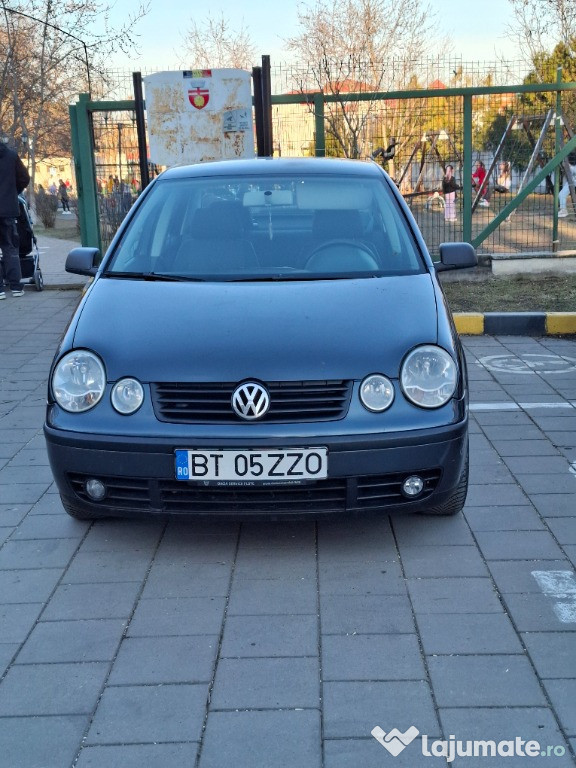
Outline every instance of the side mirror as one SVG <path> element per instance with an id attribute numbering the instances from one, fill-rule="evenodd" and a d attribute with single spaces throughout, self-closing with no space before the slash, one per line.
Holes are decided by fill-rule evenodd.
<path id="1" fill-rule="evenodd" d="M 475 249 L 471 244 L 462 242 L 441 243 L 439 247 L 440 255 L 440 262 L 435 262 L 435 267 L 437 272 L 455 269 L 468 268 L 477 266 L 478 261 Z"/>
<path id="2" fill-rule="evenodd" d="M 70 273 L 88 276 L 94 276 L 97 272 L 101 259 L 101 255 L 98 248 L 88 247 L 78 247 L 69 252 L 66 260 L 65 267 L 66 271 Z"/>

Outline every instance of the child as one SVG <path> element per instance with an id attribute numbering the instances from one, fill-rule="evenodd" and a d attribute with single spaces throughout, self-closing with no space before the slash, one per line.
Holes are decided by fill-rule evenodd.
<path id="1" fill-rule="evenodd" d="M 442 190 L 444 197 L 445 204 L 444 213 L 445 220 L 449 222 L 456 222 L 456 191 L 462 187 L 456 183 L 453 173 L 453 165 L 446 165 L 445 174 L 442 181 Z"/>

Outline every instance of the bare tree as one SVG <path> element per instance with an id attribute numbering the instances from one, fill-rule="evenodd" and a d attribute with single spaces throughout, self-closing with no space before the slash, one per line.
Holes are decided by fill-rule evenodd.
<path id="1" fill-rule="evenodd" d="M 536 61 L 539 55 L 550 50 L 560 43 L 569 48 L 573 48 L 576 37 L 576 2 L 572 0 L 508 0 L 512 8 L 514 18 L 514 22 L 508 25 L 507 36 L 517 44 L 525 59 L 532 64 Z"/>
<path id="2" fill-rule="evenodd" d="M 227 68 L 252 69 L 255 57 L 255 46 L 251 40 L 249 32 L 242 23 L 239 28 L 232 29 L 229 21 L 222 12 L 217 18 L 210 15 L 202 22 L 193 21 L 185 35 L 183 43 L 186 60 L 182 62 L 184 66 L 198 68 Z"/>
<path id="3" fill-rule="evenodd" d="M 10 141 L 22 153 L 26 154 L 33 181 L 35 162 L 56 155 L 65 156 L 70 154 L 70 140 L 68 104 L 81 92 L 98 89 L 106 70 L 108 57 L 116 50 L 127 51 L 136 45 L 135 22 L 148 12 L 144 5 L 120 27 L 111 27 L 108 16 L 111 6 L 97 0 L 80 0 L 69 3 L 56 3 L 52 0 L 25 0 L 10 3 L 0 0 L 0 128 L 4 139 Z"/>
<path id="4" fill-rule="evenodd" d="M 328 2 L 317 1 L 313 7 L 301 5 L 298 14 L 299 33 L 285 42 L 298 59 L 309 63 L 301 72 L 296 86 L 307 98 L 313 112 L 311 92 L 319 91 L 333 98 L 325 104 L 325 117 L 330 135 L 344 156 L 357 157 L 362 154 L 363 137 L 367 135 L 367 126 L 374 122 L 376 103 L 370 100 L 354 102 L 346 99 L 347 92 L 369 93 L 403 87 L 409 80 L 414 62 L 423 56 L 436 43 L 434 13 L 422 0 L 332 0 Z M 385 143 L 392 137 L 383 135 L 382 139 Z"/>

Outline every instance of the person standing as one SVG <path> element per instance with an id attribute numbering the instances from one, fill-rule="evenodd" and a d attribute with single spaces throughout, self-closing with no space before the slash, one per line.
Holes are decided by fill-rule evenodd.
<path id="1" fill-rule="evenodd" d="M 0 248 L 2 252 L 2 258 L 0 266 L 0 300 L 5 299 L 6 295 L 4 288 L 5 284 L 10 288 L 14 297 L 20 297 L 24 294 L 22 281 L 19 254 L 17 227 L 17 219 L 19 215 L 19 208 L 18 195 L 26 188 L 30 181 L 30 176 L 26 168 L 17 154 L 0 141 Z"/>
<path id="2" fill-rule="evenodd" d="M 479 206 L 488 207 L 490 203 L 486 198 L 487 185 L 484 187 L 487 172 L 484 164 L 480 159 L 476 163 L 476 167 L 474 173 L 472 174 L 473 186 L 477 191 L 481 190 L 481 197 L 478 203 Z"/>
<path id="3" fill-rule="evenodd" d="M 61 178 L 59 181 L 59 188 L 58 190 L 62 205 L 63 213 L 70 214 L 69 199 L 68 193 L 68 189 L 64 181 Z"/>
<path id="4" fill-rule="evenodd" d="M 570 188 L 567 175 L 565 175 L 563 184 L 558 196 L 559 202 L 558 218 L 564 218 L 568 216 L 567 202 L 570 194 Z M 568 158 L 569 166 L 573 184 L 576 184 L 576 155 L 571 153 Z"/>
<path id="5" fill-rule="evenodd" d="M 454 170 L 452 165 L 446 165 L 445 174 L 442 181 L 442 190 L 444 198 L 445 207 L 444 208 L 444 217 L 447 222 L 456 222 L 456 206 L 455 202 L 456 198 L 456 191 L 461 188 L 457 183 L 454 175 Z"/>

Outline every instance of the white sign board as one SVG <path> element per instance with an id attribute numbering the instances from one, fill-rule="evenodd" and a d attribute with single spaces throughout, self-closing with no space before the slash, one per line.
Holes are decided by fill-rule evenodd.
<path id="1" fill-rule="evenodd" d="M 215 160 L 255 157 L 252 111 L 251 73 L 237 69 L 213 69 L 164 72 L 155 73 L 144 78 L 150 161 L 158 165 L 171 166 Z"/>

